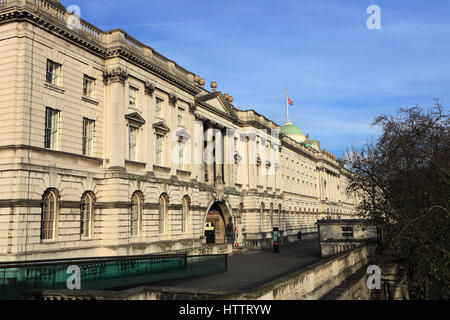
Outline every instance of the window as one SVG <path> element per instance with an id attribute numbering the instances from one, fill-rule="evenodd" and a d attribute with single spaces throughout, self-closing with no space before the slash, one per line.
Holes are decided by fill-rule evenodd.
<path id="1" fill-rule="evenodd" d="M 161 166 L 162 164 L 162 144 L 163 136 L 158 134 L 156 134 L 156 155 L 155 162 L 157 166 Z"/>
<path id="2" fill-rule="evenodd" d="M 190 200 L 188 196 L 184 196 L 182 200 L 181 220 L 181 232 L 184 233 L 185 233 L 187 228 L 187 224 L 190 207 Z"/>
<path id="3" fill-rule="evenodd" d="M 168 198 L 166 194 L 164 194 L 160 196 L 159 203 L 159 233 L 161 234 L 165 234 L 166 230 L 166 228 L 165 223 L 168 212 Z"/>
<path id="4" fill-rule="evenodd" d="M 92 156 L 93 154 L 93 141 L 94 125 L 94 121 L 86 118 L 83 118 L 83 126 L 82 147 L 82 153 L 83 155 Z"/>
<path id="5" fill-rule="evenodd" d="M 81 221 L 80 229 L 81 235 L 84 237 L 90 237 L 92 233 L 92 227 L 91 227 L 93 220 L 93 208 L 94 198 L 92 193 L 88 192 L 87 192 L 82 196 L 81 203 L 81 212 L 80 223 Z"/>
<path id="6" fill-rule="evenodd" d="M 271 203 L 270 206 L 270 217 L 271 227 L 272 229 L 274 225 L 273 214 L 273 203 Z"/>
<path id="7" fill-rule="evenodd" d="M 264 217 L 265 206 L 263 202 L 262 201 L 260 209 L 261 225 L 261 230 L 262 232 L 265 228 L 264 229 L 265 215 Z"/>
<path id="8" fill-rule="evenodd" d="M 59 206 L 58 202 L 58 198 L 56 190 L 49 190 L 44 193 L 42 205 L 41 220 L 41 240 L 52 240 L 55 238 L 56 220 L 57 213 Z"/>
<path id="9" fill-rule="evenodd" d="M 256 169 L 256 186 L 259 186 L 260 182 L 260 177 L 259 179 L 260 173 L 260 165 L 257 164 Z"/>
<path id="10" fill-rule="evenodd" d="M 137 159 L 137 134 L 138 128 L 133 126 L 129 125 L 129 160 L 136 161 Z"/>
<path id="11" fill-rule="evenodd" d="M 239 165 L 238 161 L 235 161 L 235 163 L 233 169 L 234 173 L 233 171 L 234 183 L 237 184 L 238 182 L 238 173 Z"/>
<path id="12" fill-rule="evenodd" d="M 184 166 L 184 151 L 185 143 L 181 138 L 178 142 L 179 153 L 178 158 L 179 169 L 182 170 L 183 170 Z"/>
<path id="13" fill-rule="evenodd" d="M 139 90 L 138 89 L 131 86 L 129 88 L 129 105 L 132 107 L 136 107 L 137 105 L 137 99 Z"/>
<path id="14" fill-rule="evenodd" d="M 347 227 L 342 227 L 342 237 L 349 238 L 349 237 L 353 238 L 353 227 L 351 226 L 345 226 Z"/>
<path id="15" fill-rule="evenodd" d="M 60 86 L 61 84 L 61 68 L 62 68 L 61 64 L 59 64 L 50 60 L 47 60 L 46 80 L 46 82 L 52 84 Z"/>
<path id="16" fill-rule="evenodd" d="M 83 82 L 83 95 L 89 97 L 93 98 L 94 97 L 95 83 L 95 79 L 90 77 L 86 75 L 84 75 Z"/>
<path id="17" fill-rule="evenodd" d="M 161 98 L 156 97 L 156 101 L 155 108 L 156 117 L 162 117 L 162 112 L 163 104 L 164 100 L 160 99 Z"/>
<path id="18" fill-rule="evenodd" d="M 178 125 L 183 125 L 184 123 L 184 109 L 179 107 L 178 109 L 178 113 L 177 117 Z"/>
<path id="19" fill-rule="evenodd" d="M 143 197 L 141 193 L 142 192 L 136 191 L 133 195 L 131 201 L 131 206 L 130 227 L 131 235 L 139 235 L 141 231 L 141 223 L 143 208 Z"/>
<path id="20" fill-rule="evenodd" d="M 44 140 L 45 148 L 49 149 L 53 149 L 56 150 L 57 148 L 59 121 L 59 111 L 47 107 L 46 109 L 45 120 L 45 138 Z"/>
<path id="21" fill-rule="evenodd" d="M 280 203 L 278 206 L 278 226 L 281 227 L 282 217 L 281 218 L 282 214 L 282 207 Z"/>

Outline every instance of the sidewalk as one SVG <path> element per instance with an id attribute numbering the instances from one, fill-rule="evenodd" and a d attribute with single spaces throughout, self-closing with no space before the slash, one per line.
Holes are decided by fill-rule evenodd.
<path id="1" fill-rule="evenodd" d="M 252 289 L 264 284 L 275 280 L 296 271 L 298 271 L 320 260 L 318 240 L 306 241 L 300 244 L 290 244 L 280 248 L 280 253 L 276 254 L 268 250 L 239 252 L 228 257 L 228 271 L 224 273 L 192 279 L 182 279 L 158 282 L 152 284 L 152 286 L 163 287 L 169 287 L 183 289 L 192 289 L 202 291 L 216 291 L 226 293 L 230 293 L 234 291 Z"/>

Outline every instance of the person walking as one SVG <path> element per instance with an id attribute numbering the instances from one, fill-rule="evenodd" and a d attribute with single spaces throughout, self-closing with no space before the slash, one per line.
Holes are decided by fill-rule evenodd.
<path id="1" fill-rule="evenodd" d="M 297 235 L 298 242 L 301 243 L 302 239 L 302 233 L 300 229 Z"/>

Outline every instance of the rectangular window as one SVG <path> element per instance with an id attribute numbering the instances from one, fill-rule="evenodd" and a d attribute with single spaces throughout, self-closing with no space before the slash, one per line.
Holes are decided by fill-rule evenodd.
<path id="1" fill-rule="evenodd" d="M 184 149 L 185 143 L 183 141 L 179 141 L 179 159 L 178 161 L 179 165 L 179 169 L 182 170 L 184 169 Z"/>
<path id="2" fill-rule="evenodd" d="M 58 139 L 59 119 L 59 111 L 48 107 L 46 108 L 45 121 L 45 130 L 44 147 L 48 149 L 51 149 L 56 150 L 58 146 L 57 143 Z"/>
<path id="3" fill-rule="evenodd" d="M 131 86 L 129 88 L 129 105 L 133 107 L 136 107 L 137 105 L 137 99 L 139 90 Z"/>
<path id="4" fill-rule="evenodd" d="M 162 142 L 163 136 L 158 134 L 156 134 L 156 141 L 155 145 L 156 149 L 156 155 L 155 162 L 157 166 L 161 166 L 162 164 Z"/>
<path id="5" fill-rule="evenodd" d="M 349 237 L 353 238 L 353 227 L 349 226 L 351 227 L 346 226 L 348 227 L 342 227 L 342 237 L 349 238 Z"/>
<path id="6" fill-rule="evenodd" d="M 178 108 L 178 115 L 177 119 L 178 121 L 178 125 L 183 125 L 184 123 L 184 109 L 182 108 Z"/>
<path id="7" fill-rule="evenodd" d="M 134 127 L 130 125 L 129 128 L 129 160 L 134 161 L 138 160 L 137 159 L 137 134 L 138 128 Z"/>
<path id="8" fill-rule="evenodd" d="M 46 80 L 46 82 L 52 84 L 60 86 L 61 84 L 61 64 L 59 64 L 50 60 L 47 60 Z"/>
<path id="9" fill-rule="evenodd" d="M 83 118 L 83 126 L 82 147 L 82 153 L 83 155 L 92 156 L 93 154 L 93 146 L 94 126 L 94 121 L 86 118 Z"/>
<path id="10" fill-rule="evenodd" d="M 83 95 L 89 97 L 93 98 L 94 97 L 95 83 L 95 79 L 90 77 L 86 75 L 84 75 L 83 82 Z"/>
<path id="11" fill-rule="evenodd" d="M 155 113 L 156 117 L 162 117 L 162 112 L 163 104 L 164 100 L 160 99 L 161 98 L 156 97 L 155 109 Z"/>

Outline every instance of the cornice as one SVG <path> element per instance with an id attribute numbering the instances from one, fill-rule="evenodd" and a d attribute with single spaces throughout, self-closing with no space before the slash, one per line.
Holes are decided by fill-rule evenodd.
<path id="1" fill-rule="evenodd" d="M 202 91 L 193 85 L 191 85 L 177 77 L 176 75 L 172 74 L 168 71 L 163 70 L 163 67 L 146 59 L 142 59 L 135 53 L 130 50 L 126 47 L 122 47 L 108 48 L 104 58 L 109 59 L 119 57 L 124 59 L 131 63 L 135 64 L 153 74 L 165 80 L 171 84 L 189 93 L 189 94 L 196 95 Z"/>
<path id="2" fill-rule="evenodd" d="M 238 118 L 234 118 L 231 114 L 228 114 L 217 109 L 213 107 L 207 103 L 202 100 L 201 98 L 197 97 L 195 99 L 195 106 L 197 110 L 197 107 L 201 107 L 221 117 L 223 117 L 235 124 L 238 124 L 237 119 Z M 198 117 L 201 118 L 201 115 L 197 114 Z"/>
<path id="3" fill-rule="evenodd" d="M 284 136 L 283 138 L 280 134 L 281 147 L 285 147 L 293 151 L 298 154 L 299 153 L 304 156 L 314 161 L 317 161 L 317 157 L 314 156 L 316 155 L 311 154 L 306 150 L 302 150 L 302 148 L 294 145 L 287 141 L 286 140 Z"/>
<path id="4" fill-rule="evenodd" d="M 18 21 L 22 22 L 26 21 L 41 28 L 46 31 L 54 35 L 82 48 L 91 53 L 96 55 L 105 60 L 116 57 L 120 57 L 148 71 L 153 74 L 158 76 L 175 86 L 193 95 L 196 95 L 202 91 L 194 85 L 189 83 L 168 71 L 169 68 L 150 61 L 149 59 L 143 57 L 138 53 L 132 51 L 125 46 L 105 47 L 102 41 L 92 38 L 82 33 L 71 30 L 62 24 L 49 14 L 44 11 L 33 11 L 29 8 L 25 7 L 12 6 L 4 9 L 0 7 L 0 24 Z"/>

